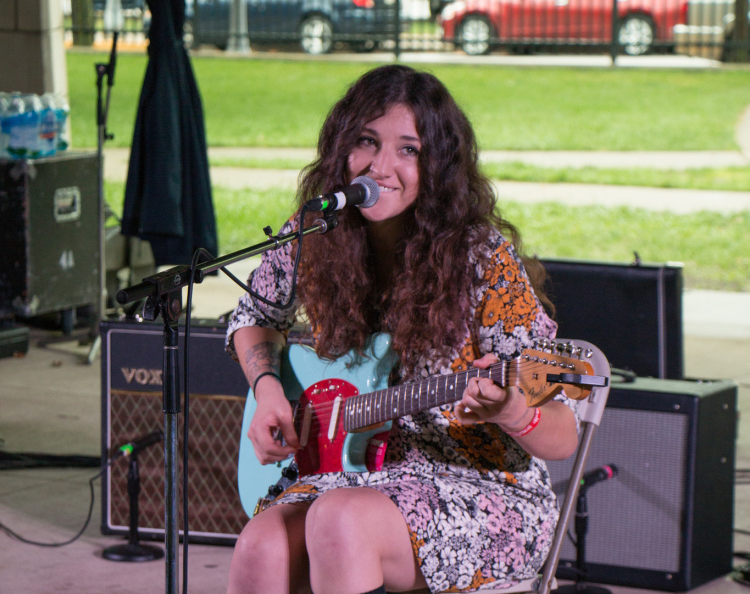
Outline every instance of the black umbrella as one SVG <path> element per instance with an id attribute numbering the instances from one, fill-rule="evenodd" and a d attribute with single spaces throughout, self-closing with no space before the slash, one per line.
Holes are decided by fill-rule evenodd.
<path id="1" fill-rule="evenodd" d="M 156 265 L 189 264 L 195 249 L 201 247 L 216 255 L 218 250 L 217 232 L 213 207 L 201 100 L 187 52 L 183 45 L 182 34 L 185 17 L 185 0 L 147 0 L 151 13 L 148 54 L 149 60 L 141 93 L 130 156 L 121 229 L 123 235 L 136 236 L 150 242 Z"/>

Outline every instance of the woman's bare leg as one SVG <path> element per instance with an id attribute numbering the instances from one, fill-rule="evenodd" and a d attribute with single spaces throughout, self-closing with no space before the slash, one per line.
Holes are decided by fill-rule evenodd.
<path id="1" fill-rule="evenodd" d="M 310 583 L 315 594 L 358 594 L 371 591 L 383 585 L 390 591 L 402 592 L 425 587 L 426 583 L 420 571 L 414 554 L 408 529 L 401 513 L 389 497 L 376 490 L 367 488 L 339 489 L 325 493 L 312 504 L 307 515 L 305 532 L 310 568 Z"/>
<path id="2" fill-rule="evenodd" d="M 305 516 L 309 508 L 309 504 L 282 504 L 270 508 L 257 515 L 245 526 L 236 543 L 230 567 L 228 594 L 305 594 L 310 592 L 308 559 L 305 549 Z"/>

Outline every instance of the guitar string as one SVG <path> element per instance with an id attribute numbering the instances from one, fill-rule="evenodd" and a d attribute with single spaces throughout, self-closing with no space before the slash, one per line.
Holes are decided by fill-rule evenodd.
<path id="1" fill-rule="evenodd" d="M 389 393 L 394 395 L 399 392 L 413 390 L 418 386 L 427 387 L 429 391 L 431 382 L 443 382 L 447 385 L 447 380 L 451 378 L 456 378 L 456 386 L 462 381 L 458 376 L 465 376 L 472 373 L 483 372 L 485 377 L 489 375 L 490 370 L 480 370 L 469 370 L 462 372 L 440 376 L 434 376 L 426 380 L 415 382 L 411 382 L 365 393 L 355 394 L 345 399 L 344 402 L 349 402 L 353 400 L 363 400 L 377 396 L 382 397 Z M 333 400 L 319 403 L 316 407 L 316 411 L 322 411 L 331 410 L 336 406 Z M 437 387 L 438 395 L 444 395 L 446 388 Z M 334 381 L 338 378 L 331 378 L 328 380 L 319 380 L 315 385 L 327 381 Z M 500 368 L 502 364 L 492 365 L 493 370 Z M 466 385 L 465 378 L 462 385 Z"/>
<path id="2" fill-rule="evenodd" d="M 457 393 L 459 385 L 467 386 L 467 379 L 474 377 L 488 377 L 493 373 L 505 366 L 506 377 L 512 374 L 514 365 L 522 374 L 530 368 L 549 365 L 549 363 L 516 358 L 512 360 L 495 364 L 486 369 L 473 369 L 451 374 L 434 376 L 426 380 L 391 387 L 366 393 L 353 395 L 336 404 L 335 399 L 313 404 L 314 411 L 322 424 L 330 422 L 330 413 L 338 406 L 343 411 L 344 407 L 373 405 L 373 401 L 391 396 L 398 398 L 405 397 L 399 392 L 407 392 L 419 386 L 426 387 L 429 391 L 431 382 L 439 383 L 442 379 L 445 385 L 441 388 L 437 385 L 435 395 L 436 401 L 445 396 L 449 379 L 456 378 L 454 384 L 456 388 L 450 391 Z M 384 420 L 373 420 L 372 424 L 383 422 L 404 416 L 411 413 L 399 410 L 394 418 L 389 413 Z M 462 397 L 458 395 L 455 399 L 427 406 L 429 408 L 459 401 Z M 294 422 L 301 420 L 305 410 L 300 407 L 294 417 Z M 569 362 L 578 363 L 584 363 L 584 361 L 559 357 L 553 357 L 558 362 L 562 359 Z M 423 396 L 421 387 L 415 396 L 421 401 Z M 415 413 L 425 409 L 419 401 Z M 555 364 L 551 369 L 558 370 L 563 369 Z M 576 370 L 586 376 L 586 369 Z M 326 381 L 335 381 L 336 377 L 329 380 L 321 380 L 315 384 Z M 363 416 L 361 411 L 355 411 L 355 415 Z M 426 394 L 429 405 L 430 394 Z M 402 400 L 400 404 L 404 405 L 407 401 Z"/>
<path id="3" fill-rule="evenodd" d="M 456 385 L 462 384 L 465 390 L 466 380 L 466 376 L 473 373 L 480 377 L 489 377 L 491 371 L 494 372 L 503 365 L 497 364 L 488 369 L 478 370 L 469 370 L 462 372 L 440 376 L 436 376 L 420 382 L 411 382 L 378 390 L 371 392 L 354 394 L 346 398 L 343 402 L 348 402 L 354 400 L 364 400 L 368 398 L 381 397 L 387 392 L 394 393 L 411 390 L 419 386 L 425 386 L 430 387 L 430 383 L 443 381 L 447 385 L 449 378 L 456 378 Z M 333 400 L 325 402 L 320 402 L 315 410 L 325 410 L 328 408 L 332 409 L 336 406 Z M 540 365 L 540 362 L 522 361 L 518 364 L 523 372 L 529 366 L 534 367 Z M 438 387 L 439 395 L 443 396 L 448 389 Z M 341 378 L 331 378 L 329 379 L 319 380 L 316 384 L 327 381 L 334 381 Z M 511 374 L 513 369 L 509 369 L 505 372 Z M 417 394 L 421 394 L 421 387 Z M 584 372 L 587 370 L 579 370 L 579 372 Z"/>

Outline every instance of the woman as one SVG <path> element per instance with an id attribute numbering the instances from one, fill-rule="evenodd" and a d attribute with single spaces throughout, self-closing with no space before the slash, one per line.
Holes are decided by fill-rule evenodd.
<path id="1" fill-rule="evenodd" d="M 302 173 L 299 202 L 347 185 L 363 174 L 378 182 L 380 199 L 370 208 L 344 208 L 335 231 L 303 239 L 295 308 L 279 309 L 244 295 L 229 324 L 228 349 L 240 362 L 258 402 L 248 435 L 262 464 L 285 459 L 299 448 L 290 407 L 278 378 L 279 352 L 300 308 L 306 313 L 319 356 L 336 359 L 351 350 L 363 351 L 373 332 L 389 332 L 399 362 L 391 376 L 396 383 L 490 365 L 500 357 L 511 358 L 540 338 L 552 338 L 556 327 L 544 310 L 513 244 L 519 245 L 515 228 L 495 215 L 495 199 L 490 183 L 478 171 L 476 141 L 469 121 L 437 78 L 401 65 L 387 65 L 364 74 L 331 110 L 320 134 L 317 160 Z M 304 477 L 247 525 L 238 539 L 230 571 L 229 592 L 344 594 L 403 592 L 429 587 L 432 592 L 472 590 L 495 582 L 506 583 L 534 576 L 545 558 L 558 513 L 543 460 L 569 457 L 577 445 L 577 422 L 571 401 L 559 395 L 539 408 L 529 408 L 519 388 L 501 388 L 488 379 L 471 378 L 460 402 L 400 418 L 392 429 L 382 470 L 364 473 L 329 473 Z M 290 244 L 267 254 L 251 278 L 251 287 L 269 300 L 284 301 L 290 296 L 294 249 Z M 289 221 L 282 234 L 297 225 Z"/>

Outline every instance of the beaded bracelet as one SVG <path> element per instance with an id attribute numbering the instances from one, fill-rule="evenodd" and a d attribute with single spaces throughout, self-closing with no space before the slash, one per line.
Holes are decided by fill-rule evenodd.
<path id="1" fill-rule="evenodd" d="M 265 371 L 257 376 L 254 382 L 252 392 L 253 390 L 253 395 L 257 397 L 256 394 L 256 388 L 259 381 L 262 377 L 267 376 L 272 376 L 276 378 L 276 379 L 280 381 L 280 377 L 279 374 L 273 371 Z"/>
<path id="2" fill-rule="evenodd" d="M 509 436 L 514 437 L 521 437 L 526 435 L 530 433 L 539 423 L 541 415 L 541 408 L 537 407 L 531 420 L 527 426 L 521 430 L 517 432 L 506 432 Z"/>

